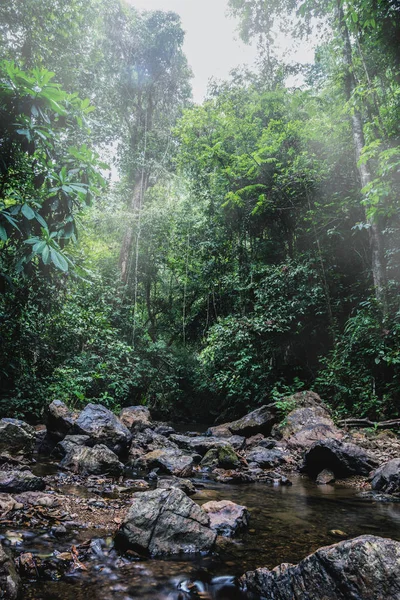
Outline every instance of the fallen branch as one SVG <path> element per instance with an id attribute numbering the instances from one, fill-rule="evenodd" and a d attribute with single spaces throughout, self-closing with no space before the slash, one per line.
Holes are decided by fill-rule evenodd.
<path id="1" fill-rule="evenodd" d="M 384 429 L 400 428 L 400 419 L 396 419 L 385 421 L 379 422 L 375 422 L 368 419 L 362 419 L 349 418 L 338 422 L 341 427 L 346 427 Z"/>

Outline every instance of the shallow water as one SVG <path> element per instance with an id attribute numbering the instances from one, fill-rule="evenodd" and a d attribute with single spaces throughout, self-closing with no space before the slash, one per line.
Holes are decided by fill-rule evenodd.
<path id="1" fill-rule="evenodd" d="M 72 544 L 96 537 L 100 540 L 96 545 L 96 553 L 85 563 L 87 571 L 77 572 L 58 581 L 31 582 L 26 584 L 23 597 L 30 600 L 99 600 L 112 599 L 175 600 L 189 598 L 207 598 L 232 600 L 245 597 L 233 586 L 234 577 L 259 566 L 273 567 L 283 562 L 296 563 L 319 547 L 339 541 L 329 530 L 342 530 L 349 538 L 364 534 L 372 534 L 400 540 L 400 505 L 376 503 L 359 499 L 356 490 L 335 486 L 317 486 L 306 478 L 295 477 L 291 487 L 273 487 L 266 484 L 236 485 L 222 485 L 209 480 L 202 480 L 207 485 L 192 498 L 200 504 L 210 500 L 228 499 L 247 506 L 251 515 L 250 528 L 244 535 L 226 542 L 219 554 L 211 557 L 197 557 L 192 560 L 153 560 L 125 563 L 113 552 L 111 539 L 101 539 L 102 530 L 83 530 L 60 541 L 47 532 L 35 532 L 7 531 L 6 537 L 11 538 L 16 549 L 48 556 L 55 551 L 66 551 Z"/>

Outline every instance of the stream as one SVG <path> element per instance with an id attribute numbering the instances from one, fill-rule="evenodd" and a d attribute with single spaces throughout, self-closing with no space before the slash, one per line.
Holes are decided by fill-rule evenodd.
<path id="1" fill-rule="evenodd" d="M 59 539 L 47 530 L 1 528 L 1 539 L 18 553 L 30 552 L 43 558 L 52 556 L 55 552 L 67 552 L 73 544 L 91 543 L 91 553 L 85 564 L 86 570 L 76 571 L 59 579 L 36 581 L 24 581 L 23 598 L 31 600 L 100 600 L 113 599 L 128 600 L 140 598 L 146 600 L 183 600 L 187 598 L 202 598 L 218 600 L 233 600 L 247 597 L 235 586 L 235 577 L 260 566 L 273 567 L 283 562 L 296 563 L 319 547 L 341 541 L 331 530 L 340 530 L 350 538 L 366 533 L 400 540 L 400 504 L 370 502 L 357 497 L 357 489 L 337 486 L 318 486 L 303 476 L 291 476 L 292 486 L 272 486 L 265 484 L 231 485 L 219 484 L 206 477 L 194 481 L 204 486 L 191 498 L 200 504 L 213 500 L 227 499 L 248 507 L 251 517 L 249 530 L 236 538 L 226 539 L 216 555 L 205 557 L 196 557 L 191 560 L 128 560 L 117 556 L 112 547 L 112 538 L 101 529 L 77 530 Z M 71 489 L 71 494 L 85 494 L 85 489 Z"/>

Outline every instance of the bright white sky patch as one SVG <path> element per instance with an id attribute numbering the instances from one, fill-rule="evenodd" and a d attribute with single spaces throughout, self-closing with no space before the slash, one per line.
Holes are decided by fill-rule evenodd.
<path id="1" fill-rule="evenodd" d="M 139 10 L 158 10 L 173 11 L 180 15 L 184 31 L 186 32 L 184 50 L 194 74 L 194 78 L 192 82 L 194 100 L 199 103 L 203 102 L 207 89 L 209 78 L 227 79 L 231 70 L 240 65 L 253 65 L 257 54 L 255 47 L 249 47 L 240 41 L 236 28 L 237 23 L 231 18 L 227 16 L 227 0 L 125 0 Z M 313 62 L 313 48 L 302 46 L 293 50 L 293 60 L 299 62 Z M 281 51 L 287 51 L 292 46 L 292 42 L 278 36 Z"/>

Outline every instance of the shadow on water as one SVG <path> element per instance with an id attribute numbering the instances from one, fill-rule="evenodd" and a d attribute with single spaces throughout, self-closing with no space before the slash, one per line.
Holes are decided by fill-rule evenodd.
<path id="1" fill-rule="evenodd" d="M 197 557 L 192 560 L 154 560 L 131 562 L 124 561 L 115 554 L 110 540 L 99 540 L 96 550 L 86 564 L 87 571 L 76 572 L 57 581 L 31 582 L 25 586 L 23 598 L 30 600 L 97 600 L 114 599 L 128 600 L 140 598 L 144 600 L 183 600 L 191 598 L 207 598 L 217 600 L 234 600 L 245 597 L 234 587 L 234 577 L 259 566 L 273 567 L 283 562 L 296 563 L 317 548 L 340 541 L 329 531 L 342 530 L 349 538 L 364 534 L 373 534 L 400 540 L 400 505 L 375 503 L 358 499 L 356 490 L 335 486 L 317 486 L 305 478 L 294 477 L 292 487 L 273 487 L 261 484 L 243 486 L 218 484 L 211 481 L 192 498 L 200 504 L 212 500 L 228 499 L 248 507 L 251 514 L 250 529 L 238 538 L 224 541 L 217 555 L 210 557 Z M 22 550 L 49 557 L 55 550 L 63 552 L 72 544 L 103 535 L 100 530 L 82 532 L 60 542 L 47 532 L 15 532 L 14 544 Z"/>

